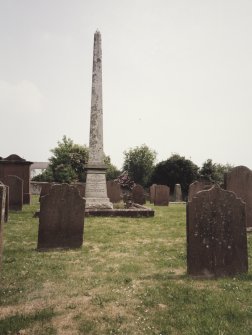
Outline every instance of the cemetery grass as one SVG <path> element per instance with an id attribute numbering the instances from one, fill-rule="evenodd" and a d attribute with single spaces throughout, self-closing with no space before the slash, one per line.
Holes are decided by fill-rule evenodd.
<path id="1" fill-rule="evenodd" d="M 171 205 L 167 207 L 155 207 L 155 218 L 85 218 L 84 243 L 82 249 L 44 252 L 36 252 L 38 225 L 38 219 L 32 217 L 38 206 L 38 197 L 33 197 L 32 206 L 25 206 L 22 212 L 11 212 L 9 222 L 4 225 L 4 248 L 2 270 L 0 276 L 0 334 L 72 335 L 87 334 L 136 334 L 175 335 L 182 334 L 203 335 L 252 334 L 252 234 L 248 235 L 249 245 L 249 273 L 231 278 L 205 280 L 189 278 L 186 274 L 185 205 Z"/>

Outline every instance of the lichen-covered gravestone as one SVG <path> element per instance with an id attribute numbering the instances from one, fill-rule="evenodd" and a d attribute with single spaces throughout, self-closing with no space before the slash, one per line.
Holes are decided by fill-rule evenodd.
<path id="1" fill-rule="evenodd" d="M 188 201 L 192 201 L 192 199 L 197 192 L 204 190 L 210 189 L 212 187 L 212 183 L 211 182 L 203 181 L 195 181 L 189 185 L 188 197 Z"/>
<path id="2" fill-rule="evenodd" d="M 9 209 L 12 210 L 16 211 L 20 211 L 22 210 L 23 202 L 23 180 L 17 176 L 13 175 L 9 175 L 1 178 L 1 180 L 9 189 Z"/>
<path id="3" fill-rule="evenodd" d="M 2 261 L 3 243 L 3 224 L 5 220 L 5 210 L 6 192 L 6 186 L 5 186 L 1 184 L 0 187 L 0 270 L 1 268 Z"/>
<path id="4" fill-rule="evenodd" d="M 73 186 L 66 184 L 57 185 L 53 185 L 49 193 L 40 199 L 39 231 L 38 234 L 38 242 L 37 249 L 41 250 L 57 248 L 77 248 L 82 246 L 83 240 L 84 223 L 85 201 L 80 195 L 78 190 Z"/>
<path id="5" fill-rule="evenodd" d="M 169 204 L 170 188 L 166 185 L 156 185 L 155 188 L 154 205 L 157 206 L 168 206 Z"/>
<path id="6" fill-rule="evenodd" d="M 246 235 L 246 215 L 245 204 L 241 199 L 236 197 L 235 193 L 223 190 L 217 186 L 213 186 L 211 189 L 199 192 L 187 204 L 187 270 L 189 275 L 211 277 L 232 276 L 241 273 L 246 273 L 248 269 L 247 236 Z"/>
<path id="7" fill-rule="evenodd" d="M 144 191 L 144 189 L 141 185 L 137 184 L 133 187 L 132 192 L 132 198 L 133 202 L 141 205 L 145 204 L 146 202 Z"/>
<path id="8" fill-rule="evenodd" d="M 118 182 L 111 180 L 109 181 L 107 181 L 107 191 L 108 197 L 112 203 L 117 203 L 121 201 L 122 199 L 122 194 L 120 184 Z"/>
<path id="9" fill-rule="evenodd" d="M 230 171 L 230 172 L 226 174 L 225 179 L 226 188 L 227 190 L 235 192 L 237 196 L 241 198 L 246 204 L 246 214 L 247 218 L 246 225 L 248 228 L 252 228 L 252 171 L 248 168 L 244 166 L 238 166 L 234 168 Z"/>

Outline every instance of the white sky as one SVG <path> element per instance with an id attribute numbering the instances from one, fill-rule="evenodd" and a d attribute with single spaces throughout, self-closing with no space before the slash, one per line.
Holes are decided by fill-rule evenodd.
<path id="1" fill-rule="evenodd" d="M 112 162 L 120 169 L 123 161 L 123 151 L 144 143 L 158 152 L 157 161 L 165 160 L 174 152 L 191 159 L 199 166 L 210 157 L 216 163 L 252 166 L 251 142 L 252 114 L 252 0 L 72 0 L 0 0 L 0 156 L 4 157 L 15 153 L 28 160 L 35 161 L 47 161 L 51 155 L 50 151 L 65 134 L 76 143 L 88 145 L 91 91 L 93 35 L 98 27 L 102 35 L 103 68 L 104 152 L 111 157 Z"/>

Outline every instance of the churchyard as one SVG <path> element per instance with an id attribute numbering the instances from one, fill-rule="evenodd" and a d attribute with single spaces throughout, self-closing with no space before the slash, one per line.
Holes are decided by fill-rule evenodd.
<path id="1" fill-rule="evenodd" d="M 82 248 L 42 252 L 37 252 L 38 218 L 33 218 L 33 214 L 39 207 L 38 196 L 32 196 L 32 205 L 24 205 L 22 212 L 9 211 L 9 222 L 4 224 L 4 246 L 2 270 L 0 274 L 0 334 L 36 334 L 40 335 L 61 334 L 151 334 L 155 335 L 184 334 L 234 335 L 239 334 L 248 335 L 252 333 L 252 306 L 251 302 L 252 282 L 252 234 L 248 233 L 249 272 L 246 274 L 214 279 L 197 279 L 187 275 L 186 256 L 186 207 L 183 203 L 160 207 L 147 203 L 148 207 L 155 208 L 155 217 L 146 218 L 100 217 L 85 217 L 84 242 Z"/>
<path id="2" fill-rule="evenodd" d="M 72 175 L 72 180 L 59 180 L 56 172 L 60 170 L 49 168 L 39 195 L 31 195 L 30 180 L 30 162 L 14 154 L 4 158 L 0 157 L 0 269 L 0 335 L 77 335 L 81 334 L 170 335 L 248 335 L 252 333 L 252 184 L 252 172 L 248 167 L 240 166 L 225 171 L 224 182 L 215 182 L 208 173 L 206 181 L 193 163 L 177 155 L 158 166 L 162 169 L 170 166 L 173 177 L 169 182 L 169 174 L 161 181 L 161 173 L 152 171 L 156 153 L 149 151 L 153 183 L 149 190 L 143 186 L 151 185 L 144 178 L 147 174 L 145 165 L 134 181 L 126 170 L 116 178 L 106 178 L 107 168 L 103 151 L 101 35 L 97 30 L 94 36 L 92 91 L 90 125 L 90 139 L 87 164 L 84 164 L 84 156 L 79 154 L 83 166 L 77 165 L 81 176 Z M 61 164 L 61 176 L 67 177 L 71 170 L 70 163 Z M 63 146 L 70 144 L 70 150 L 73 142 L 63 136 Z M 206 167 L 215 167 L 208 159 Z M 56 149 L 52 149 L 54 155 L 60 152 Z M 146 195 L 150 201 L 146 203 Z"/>

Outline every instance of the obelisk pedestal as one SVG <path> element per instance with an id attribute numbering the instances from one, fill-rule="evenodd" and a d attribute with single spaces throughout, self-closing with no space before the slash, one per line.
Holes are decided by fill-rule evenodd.
<path id="1" fill-rule="evenodd" d="M 114 207 L 107 196 L 106 175 L 106 167 L 104 163 L 103 140 L 103 120 L 102 97 L 102 62 L 101 39 L 101 35 L 99 31 L 96 31 L 94 38 L 93 63 L 92 86 L 91 111 L 90 127 L 89 156 L 88 164 L 86 166 L 86 171 L 87 175 L 86 180 L 85 196 L 86 204 L 86 209 L 111 209 Z"/>

